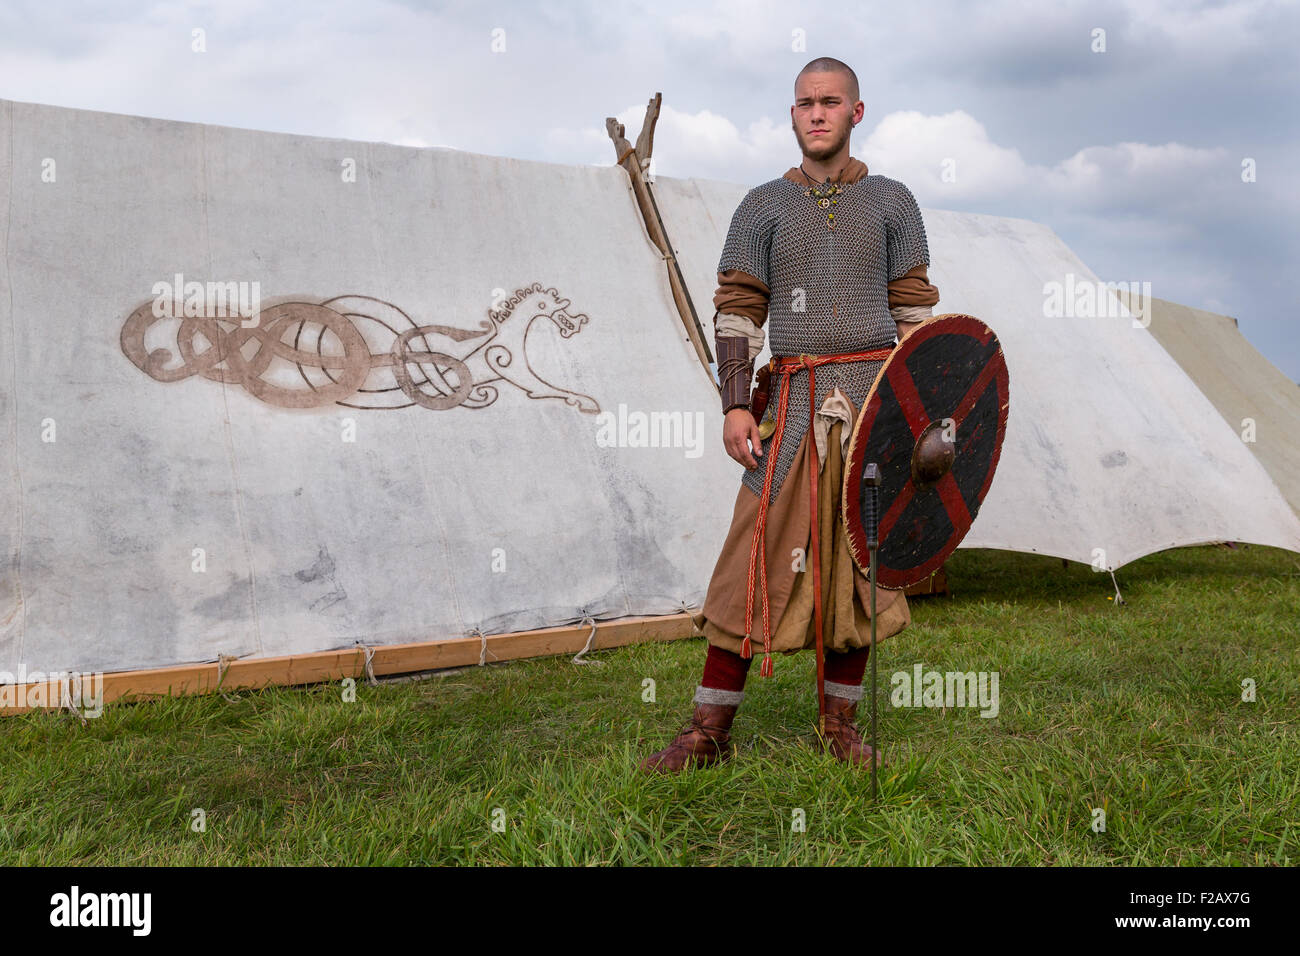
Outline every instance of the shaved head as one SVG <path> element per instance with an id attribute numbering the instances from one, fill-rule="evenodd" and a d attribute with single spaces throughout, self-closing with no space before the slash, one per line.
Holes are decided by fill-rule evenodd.
<path id="1" fill-rule="evenodd" d="M 791 126 L 806 161 L 811 164 L 811 172 L 805 167 L 805 174 L 822 177 L 837 173 L 850 156 L 849 141 L 853 129 L 863 118 L 865 106 L 859 99 L 858 81 L 854 71 L 841 61 L 830 57 L 820 57 L 809 62 L 796 77 L 794 103 L 791 108 Z"/>
<path id="2" fill-rule="evenodd" d="M 811 61 L 805 65 L 796 78 L 796 90 L 800 79 L 807 73 L 838 73 L 846 78 L 849 103 L 856 103 L 859 98 L 859 89 L 858 80 L 855 73 L 848 65 L 837 59 L 829 57 L 821 57 Z"/>

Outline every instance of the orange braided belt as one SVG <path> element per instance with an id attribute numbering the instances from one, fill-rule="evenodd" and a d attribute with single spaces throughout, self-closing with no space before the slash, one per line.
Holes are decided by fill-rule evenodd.
<path id="1" fill-rule="evenodd" d="M 893 346 L 868 351 L 833 354 L 774 357 L 775 372 L 781 375 L 781 391 L 772 443 L 767 454 L 764 483 L 751 548 L 747 583 L 746 628 L 741 657 L 753 658 L 749 631 L 752 627 L 753 601 L 757 582 L 761 587 L 764 657 L 760 670 L 761 677 L 772 676 L 770 611 L 767 586 L 765 538 L 767 510 L 775 463 L 783 434 L 788 402 L 790 377 L 804 367 L 808 370 L 810 420 L 807 441 L 810 482 L 811 534 L 812 567 L 816 584 L 814 590 L 814 611 L 817 652 L 819 714 L 824 710 L 824 673 L 818 507 L 819 472 L 813 426 L 816 412 L 815 367 L 833 363 L 885 360 L 892 354 Z"/>

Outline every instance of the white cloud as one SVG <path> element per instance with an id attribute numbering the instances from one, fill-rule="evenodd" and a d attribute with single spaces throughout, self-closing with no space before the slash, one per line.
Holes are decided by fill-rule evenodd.
<path id="1" fill-rule="evenodd" d="M 870 171 L 906 182 L 921 202 L 942 205 L 943 200 L 973 200 L 1003 195 L 1023 186 L 1031 171 L 1016 149 L 998 146 L 990 140 L 984 126 L 966 112 L 959 110 L 937 116 L 928 116 L 916 111 L 901 111 L 888 114 L 878 123 L 855 153 L 866 162 Z M 951 170 L 952 181 L 944 181 L 945 172 Z"/>
<path id="2" fill-rule="evenodd" d="M 1146 214 L 1158 204 L 1181 205 L 1193 197 L 1198 203 L 1226 201 L 1227 190 L 1235 187 L 1234 160 L 1223 147 L 1203 148 L 1178 143 L 1152 144 L 1129 142 L 1085 147 L 1051 165 L 1029 164 L 1016 149 L 993 143 L 983 123 L 961 110 L 939 115 L 927 115 L 914 111 L 894 112 L 883 118 L 855 152 L 875 172 L 906 182 L 922 204 L 942 208 L 953 205 L 993 208 L 1011 199 L 1079 211 L 1132 210 Z"/>

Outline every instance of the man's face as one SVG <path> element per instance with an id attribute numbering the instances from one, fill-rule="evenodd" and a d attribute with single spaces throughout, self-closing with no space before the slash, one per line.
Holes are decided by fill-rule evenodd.
<path id="1" fill-rule="evenodd" d="M 791 111 L 792 126 L 802 152 L 808 158 L 822 160 L 835 155 L 847 144 L 853 128 L 862 118 L 865 107 L 861 102 L 850 102 L 847 88 L 848 77 L 841 73 L 827 72 L 809 72 L 798 79 L 795 91 L 796 99 Z"/>

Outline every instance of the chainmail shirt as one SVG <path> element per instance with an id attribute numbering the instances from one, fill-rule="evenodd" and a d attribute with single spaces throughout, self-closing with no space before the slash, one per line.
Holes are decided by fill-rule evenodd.
<path id="1" fill-rule="evenodd" d="M 924 227 L 918 204 L 905 184 L 883 176 L 868 175 L 852 183 L 801 185 L 781 177 L 751 189 L 733 215 L 717 272 L 738 269 L 760 279 L 770 290 L 766 327 L 774 357 L 864 351 L 893 345 L 897 330 L 889 309 L 887 283 L 930 261 Z M 790 375 L 791 392 L 769 500 L 774 502 L 810 424 L 807 368 Z M 883 364 L 882 360 L 818 365 L 815 373 L 818 409 L 832 388 L 841 388 L 859 411 Z M 763 456 L 755 469 L 747 469 L 741 481 L 759 496 L 773 439 L 762 442 Z M 773 374 L 767 416 L 775 417 L 781 398 L 781 375 Z"/>

